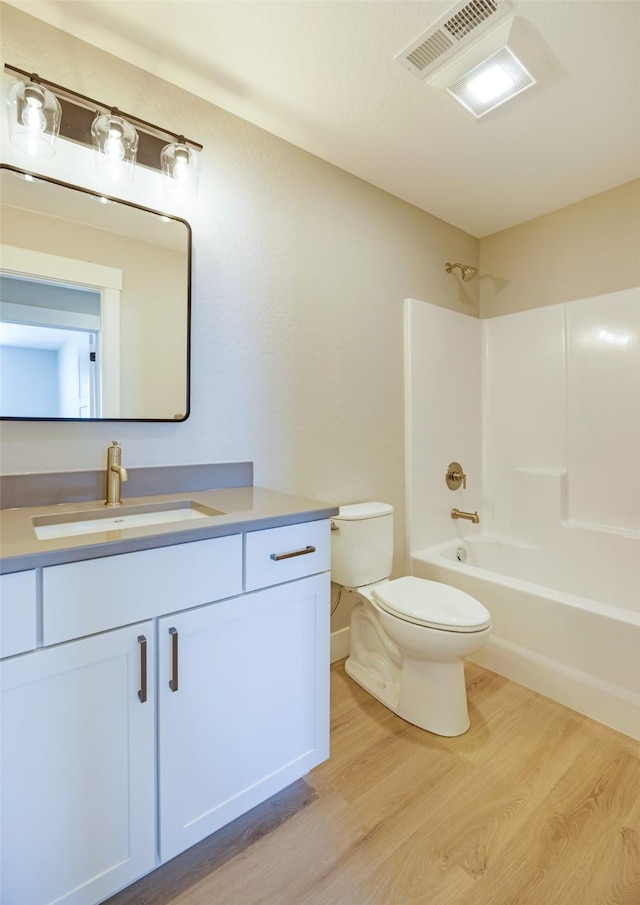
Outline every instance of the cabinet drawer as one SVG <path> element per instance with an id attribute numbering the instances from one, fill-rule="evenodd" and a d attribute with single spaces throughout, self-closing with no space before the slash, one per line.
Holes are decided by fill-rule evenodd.
<path id="1" fill-rule="evenodd" d="M 330 567 L 330 520 L 315 521 L 246 533 L 246 575 L 245 582 L 246 590 L 250 591 L 300 578 L 312 574 L 328 571 Z"/>
<path id="2" fill-rule="evenodd" d="M 242 593 L 242 535 L 224 537 L 43 568 L 43 643 L 48 645 L 196 606 Z"/>
<path id="3" fill-rule="evenodd" d="M 34 649 L 36 645 L 36 595 L 35 572 L 34 570 L 0 576 L 0 654 L 2 658 Z"/>

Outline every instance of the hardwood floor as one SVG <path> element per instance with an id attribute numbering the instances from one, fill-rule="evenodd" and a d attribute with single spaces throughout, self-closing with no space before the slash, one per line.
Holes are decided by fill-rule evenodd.
<path id="1" fill-rule="evenodd" d="M 331 759 L 299 782 L 108 901 L 112 905 L 419 905 L 640 905 L 640 745 L 629 738 L 471 663 L 466 668 L 472 728 L 454 740 L 434 736 L 398 719 L 351 681 L 338 663 L 332 667 Z"/>

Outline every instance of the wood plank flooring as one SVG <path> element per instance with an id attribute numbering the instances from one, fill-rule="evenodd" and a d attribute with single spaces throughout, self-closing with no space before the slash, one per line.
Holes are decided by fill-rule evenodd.
<path id="1" fill-rule="evenodd" d="M 640 744 L 477 665 L 466 666 L 472 728 L 456 739 L 441 738 L 417 729 L 386 710 L 345 675 L 342 664 L 332 666 L 331 759 L 299 782 L 108 901 L 108 905 L 640 905 Z"/>

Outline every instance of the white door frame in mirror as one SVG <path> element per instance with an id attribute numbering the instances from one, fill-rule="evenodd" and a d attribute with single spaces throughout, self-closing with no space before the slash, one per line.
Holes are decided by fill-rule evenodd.
<path id="1" fill-rule="evenodd" d="M 100 379 L 102 411 L 102 418 L 118 418 L 120 414 L 120 307 L 123 284 L 122 270 L 104 265 L 87 262 L 12 246 L 1 245 L 2 272 L 12 275 L 71 284 L 99 292 L 101 297 L 100 330 L 99 334 L 101 371 Z"/>

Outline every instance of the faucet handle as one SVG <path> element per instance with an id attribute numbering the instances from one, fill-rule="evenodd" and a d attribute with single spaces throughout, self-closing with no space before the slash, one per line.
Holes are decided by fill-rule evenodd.
<path id="1" fill-rule="evenodd" d="M 451 462 L 446 473 L 446 483 L 450 490 L 457 490 L 462 485 L 463 489 L 466 489 L 466 475 L 463 471 L 462 466 L 457 462 Z"/>
<path id="2" fill-rule="evenodd" d="M 120 464 L 122 455 L 122 449 L 119 444 L 119 441 L 113 440 L 111 445 L 107 449 L 107 467 L 109 468 L 114 463 Z"/>

